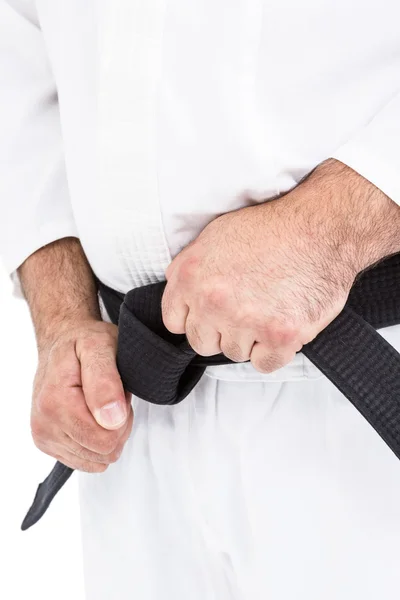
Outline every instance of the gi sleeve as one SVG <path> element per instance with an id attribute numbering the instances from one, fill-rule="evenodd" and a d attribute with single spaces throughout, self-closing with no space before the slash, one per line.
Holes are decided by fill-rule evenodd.
<path id="1" fill-rule="evenodd" d="M 400 204 L 400 92 L 390 102 L 341 147 L 332 156 L 346 164 L 367 179 L 398 204 Z"/>
<path id="2" fill-rule="evenodd" d="M 56 89 L 45 47 L 43 36 L 38 23 L 33 0 L 0 0 L 0 257 L 10 275 L 26 258 L 41 247 L 63 237 L 78 235 L 70 206 L 64 159 Z"/>

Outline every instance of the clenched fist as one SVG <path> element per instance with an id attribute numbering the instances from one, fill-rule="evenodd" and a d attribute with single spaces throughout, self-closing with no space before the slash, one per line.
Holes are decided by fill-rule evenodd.
<path id="1" fill-rule="evenodd" d="M 31 418 L 31 426 L 34 442 L 38 448 L 71 468 L 93 473 L 106 471 L 108 465 L 118 459 L 129 436 L 132 428 L 133 416 L 129 395 L 124 392 L 116 364 L 117 329 L 114 325 L 91 319 L 61 332 L 51 344 L 47 344 L 40 349 L 38 370 L 35 379 Z"/>
<path id="2" fill-rule="evenodd" d="M 331 159 L 323 164 L 304 182 L 280 199 L 225 214 L 211 222 L 196 239 L 175 258 L 166 272 L 167 284 L 163 298 L 163 321 L 172 333 L 185 333 L 191 346 L 201 355 L 206 356 L 222 352 L 232 360 L 242 362 L 250 359 L 255 368 L 262 372 L 271 372 L 283 366 L 337 316 L 344 306 L 357 273 L 400 248 L 399 232 L 400 208 L 369 182 L 351 169 Z"/>

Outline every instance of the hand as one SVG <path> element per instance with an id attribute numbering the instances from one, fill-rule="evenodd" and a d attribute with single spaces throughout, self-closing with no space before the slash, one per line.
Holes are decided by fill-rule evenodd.
<path id="1" fill-rule="evenodd" d="M 162 302 L 163 319 L 166 326 L 172 333 L 185 333 L 191 346 L 201 355 L 206 356 L 222 352 L 232 360 L 240 362 L 250 360 L 257 370 L 267 373 L 282 367 L 338 315 L 344 306 L 357 273 L 373 262 L 396 250 L 392 248 L 394 235 L 381 233 L 388 229 L 396 227 L 398 241 L 400 230 L 399 207 L 365 179 L 341 163 L 332 160 L 320 166 L 307 180 L 280 199 L 225 214 L 210 223 L 197 238 L 173 260 L 166 272 L 167 283 Z"/>
<path id="2" fill-rule="evenodd" d="M 34 442 L 38 448 L 71 468 L 94 473 L 104 472 L 110 463 L 115 462 L 119 457 L 132 429 L 133 415 L 129 394 L 125 393 L 116 365 L 117 326 L 92 319 L 64 329 L 52 343 L 40 348 L 38 369 L 35 379 L 31 418 L 31 426 Z"/>

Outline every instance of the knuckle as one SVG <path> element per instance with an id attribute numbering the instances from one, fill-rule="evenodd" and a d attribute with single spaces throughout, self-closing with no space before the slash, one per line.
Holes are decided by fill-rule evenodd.
<path id="1" fill-rule="evenodd" d="M 281 345 L 281 324 L 277 320 L 271 319 L 265 326 L 262 333 L 265 340 L 272 346 L 277 346 Z"/>
<path id="2" fill-rule="evenodd" d="M 185 333 L 184 322 L 182 318 L 181 307 L 177 310 L 176 306 L 176 302 L 175 295 L 173 290 L 167 288 L 163 295 L 162 300 L 162 316 L 163 322 L 166 328 L 172 333 L 177 334 L 181 334 Z"/>
<path id="3" fill-rule="evenodd" d="M 36 439 L 40 439 L 44 436 L 46 429 L 44 425 L 43 420 L 35 414 L 31 416 L 30 425 L 32 436 Z"/>
<path id="4" fill-rule="evenodd" d="M 113 452 L 109 454 L 108 459 L 110 463 L 114 463 L 117 462 L 120 457 L 122 453 L 122 448 L 120 448 L 113 451 Z"/>
<path id="5" fill-rule="evenodd" d="M 192 255 L 185 258 L 181 263 L 179 267 L 179 279 L 181 280 L 188 281 L 192 280 L 198 271 L 199 263 L 199 259 L 195 256 Z"/>
<path id="6" fill-rule="evenodd" d="M 75 417 L 73 425 L 71 429 L 71 436 L 75 441 L 78 444 L 84 448 L 96 453 L 104 455 L 110 453 L 115 448 L 116 444 L 111 442 L 114 438 L 113 432 L 104 430 L 100 431 L 98 426 L 93 423 L 87 423 L 76 417 Z"/>
<path id="7" fill-rule="evenodd" d="M 116 329 L 110 329 L 106 328 L 108 329 L 103 329 L 103 330 L 96 333 L 94 337 L 99 345 L 105 345 L 103 346 L 113 345 L 115 341 L 116 337 Z"/>
<path id="8" fill-rule="evenodd" d="M 284 347 L 293 344 L 299 336 L 299 330 L 297 326 L 289 324 L 277 319 L 273 319 L 262 329 L 262 337 L 271 345 L 275 347 Z"/>
<path id="9" fill-rule="evenodd" d="M 81 348 L 84 353 L 90 353 L 96 349 L 98 345 L 98 341 L 97 338 L 92 335 L 83 338 L 80 343 L 81 344 Z"/>
<path id="10" fill-rule="evenodd" d="M 86 423 L 80 418 L 77 416 L 72 415 L 71 417 L 72 421 L 71 426 L 71 434 L 74 440 L 79 444 L 83 446 L 90 442 L 93 436 L 92 430 L 92 426 Z"/>
<path id="11" fill-rule="evenodd" d="M 92 463 L 102 465 L 107 465 L 116 462 L 121 455 L 122 449 L 114 449 L 111 453 L 107 454 L 98 454 L 91 451 L 84 447 L 76 447 L 74 448 L 69 448 L 69 451 L 78 459 L 79 463 Z"/>
<path id="12" fill-rule="evenodd" d="M 55 390 L 46 389 L 40 393 L 36 398 L 36 406 L 41 415 L 48 418 L 52 417 L 55 411 L 55 404 L 54 402 Z"/>
<path id="13" fill-rule="evenodd" d="M 280 335 L 283 345 L 288 346 L 296 342 L 300 335 L 300 331 L 298 326 L 296 325 L 285 324 L 281 329 Z"/>
<path id="14" fill-rule="evenodd" d="M 105 331 L 97 334 L 96 337 L 96 341 L 95 350 L 97 354 L 106 356 L 110 356 L 110 351 L 115 351 L 117 344 L 117 336 L 112 334 L 111 332 Z"/>
<path id="15" fill-rule="evenodd" d="M 264 354 L 260 354 L 253 358 L 250 359 L 255 369 L 260 372 L 266 374 L 271 373 L 277 370 L 283 366 L 283 362 L 281 356 L 266 353 Z"/>
<path id="16" fill-rule="evenodd" d="M 244 305 L 238 307 L 236 318 L 236 323 L 242 327 L 240 328 L 253 330 L 258 328 L 259 322 L 259 314 L 253 305 L 242 304 Z"/>
<path id="17" fill-rule="evenodd" d="M 118 436 L 111 433 L 113 432 L 108 432 L 111 434 L 106 436 L 97 438 L 95 444 L 97 452 L 102 455 L 108 455 L 115 451 L 118 441 Z"/>
<path id="18" fill-rule="evenodd" d="M 94 354 L 96 358 L 106 355 L 109 356 L 110 348 L 114 348 L 116 341 L 111 332 L 107 331 L 101 331 L 88 335 L 81 340 L 81 350 L 84 354 L 89 355 Z"/>
<path id="19" fill-rule="evenodd" d="M 69 448 L 69 451 L 77 458 L 82 461 L 87 461 L 89 460 L 90 452 L 85 448 L 81 446 L 80 447 L 74 448 Z"/>
<path id="20" fill-rule="evenodd" d="M 188 321 L 186 324 L 186 335 L 191 346 L 196 350 L 201 349 L 202 345 L 202 339 L 198 329 L 197 325 L 193 322 Z"/>
<path id="21" fill-rule="evenodd" d="M 210 312 L 220 312 L 225 310 L 229 302 L 229 295 L 227 290 L 223 287 L 214 287 L 207 289 L 203 292 L 205 307 Z"/>
<path id="22" fill-rule="evenodd" d="M 167 288 L 162 297 L 162 315 L 164 324 L 168 328 L 174 324 L 175 312 L 173 308 L 174 303 L 173 302 L 173 294 L 169 288 Z"/>
<path id="23" fill-rule="evenodd" d="M 232 341 L 225 344 L 221 343 L 221 349 L 224 355 L 228 358 L 235 362 L 244 362 L 248 358 L 243 351 L 238 343 Z"/>

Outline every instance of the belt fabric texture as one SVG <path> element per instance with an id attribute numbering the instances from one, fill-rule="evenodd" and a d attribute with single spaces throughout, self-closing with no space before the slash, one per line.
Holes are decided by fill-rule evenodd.
<path id="1" fill-rule="evenodd" d="M 300 350 L 343 394 L 359 411 L 400 459 L 400 354 L 377 333 L 377 329 L 400 323 L 400 254 L 396 254 L 361 274 L 355 282 L 343 311 L 311 342 Z M 207 366 L 231 364 L 231 360 L 220 354 L 209 357 L 199 356 L 190 346 L 185 335 L 172 334 L 165 327 L 162 320 L 161 303 L 165 282 L 152 284 L 134 289 L 124 295 L 98 282 L 99 292 L 112 322 L 119 325 L 117 357 L 117 364 L 124 387 L 134 395 L 152 403 L 171 405 L 182 401 L 198 383 Z M 33 503 L 22 524 L 23 531 L 35 524 L 44 514 L 54 497 L 74 471 L 58 461 L 50 474 L 38 488 Z"/>

